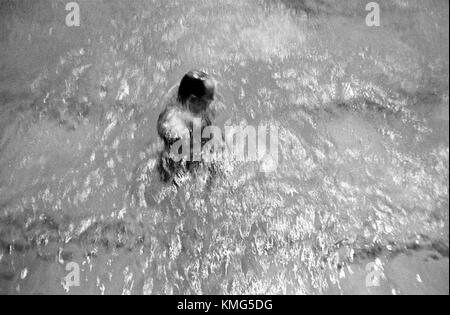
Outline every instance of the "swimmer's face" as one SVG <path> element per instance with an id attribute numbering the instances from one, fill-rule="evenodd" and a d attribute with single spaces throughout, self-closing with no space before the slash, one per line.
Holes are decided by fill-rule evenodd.
<path id="1" fill-rule="evenodd" d="M 191 71 L 185 75 L 182 80 L 179 88 L 178 97 L 181 103 L 186 106 L 194 113 L 199 113 L 207 109 L 208 107 L 214 99 L 215 89 L 215 83 L 209 75 L 203 72 L 199 71 Z"/>
<path id="2" fill-rule="evenodd" d="M 186 103 L 186 105 L 191 112 L 195 114 L 198 114 L 208 109 L 209 106 L 213 100 L 213 98 L 199 98 L 195 96 L 190 96 Z"/>

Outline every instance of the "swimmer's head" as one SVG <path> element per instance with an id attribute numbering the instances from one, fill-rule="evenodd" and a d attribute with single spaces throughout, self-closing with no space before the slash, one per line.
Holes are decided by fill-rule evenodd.
<path id="1" fill-rule="evenodd" d="M 206 73 L 201 71 L 194 70 L 189 72 L 185 75 L 181 81 L 178 92 L 178 100 L 184 105 L 189 107 L 189 109 L 195 113 L 199 113 L 207 109 L 207 108 L 214 99 L 215 89 L 215 83 L 213 79 Z"/>

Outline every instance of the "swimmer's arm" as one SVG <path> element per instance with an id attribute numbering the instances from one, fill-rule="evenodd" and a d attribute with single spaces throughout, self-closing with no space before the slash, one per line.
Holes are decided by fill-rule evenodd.
<path id="1" fill-rule="evenodd" d="M 161 136 L 159 137 L 165 141 L 166 141 L 167 135 L 168 135 L 167 124 L 165 124 L 166 119 L 167 121 L 168 110 L 170 109 L 165 109 L 160 115 L 158 119 L 157 126 L 158 135 Z"/>

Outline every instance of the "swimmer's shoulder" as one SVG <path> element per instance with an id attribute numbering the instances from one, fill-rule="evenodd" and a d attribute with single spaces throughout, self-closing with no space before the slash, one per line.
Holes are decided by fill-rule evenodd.
<path id="1" fill-rule="evenodd" d="M 158 133 L 161 138 L 165 140 L 177 139 L 186 135 L 189 131 L 190 122 L 191 122 L 193 118 L 191 114 L 181 107 L 175 105 L 166 107 L 164 111 L 160 115 L 158 121 Z"/>
<path id="2" fill-rule="evenodd" d="M 179 86 L 180 85 L 174 85 L 166 94 L 163 98 L 162 101 L 163 110 L 160 114 L 158 120 L 158 133 L 163 126 L 164 126 L 164 122 L 166 122 L 169 118 L 175 114 L 180 106 L 177 99 L 177 94 L 176 92 Z"/>

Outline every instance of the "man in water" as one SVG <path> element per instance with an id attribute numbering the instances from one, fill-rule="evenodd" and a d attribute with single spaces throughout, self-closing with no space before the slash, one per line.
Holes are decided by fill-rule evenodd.
<path id="1" fill-rule="evenodd" d="M 201 133 L 205 127 L 209 126 L 213 123 L 215 116 L 214 110 L 210 106 L 214 99 L 215 91 L 215 82 L 209 75 L 201 71 L 194 70 L 187 73 L 181 81 L 176 95 L 170 95 L 164 110 L 160 115 L 157 124 L 158 134 L 164 142 L 164 149 L 160 156 L 158 168 L 161 179 L 165 182 L 172 182 L 178 186 L 177 180 L 188 172 L 193 170 L 199 166 L 200 162 L 193 159 L 193 137 L 194 121 L 201 121 Z M 190 149 L 188 156 L 183 156 L 183 152 L 173 152 L 173 146 L 180 141 L 186 141 Z M 203 138 L 202 140 L 201 147 L 206 143 Z"/>

